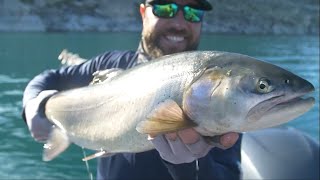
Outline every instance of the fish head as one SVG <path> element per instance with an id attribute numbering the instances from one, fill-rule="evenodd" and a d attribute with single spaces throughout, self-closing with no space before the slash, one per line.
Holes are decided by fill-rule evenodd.
<path id="1" fill-rule="evenodd" d="M 223 60 L 217 61 L 208 65 L 201 75 L 194 80 L 185 92 L 183 102 L 183 108 L 187 116 L 197 124 L 198 124 L 197 131 L 203 135 L 212 136 L 229 132 L 242 132 L 275 126 L 282 124 L 299 116 L 308 111 L 314 104 L 314 98 L 303 98 L 301 97 L 315 90 L 310 82 L 280 67 L 247 56 L 236 54 L 227 54 L 222 56 Z"/>

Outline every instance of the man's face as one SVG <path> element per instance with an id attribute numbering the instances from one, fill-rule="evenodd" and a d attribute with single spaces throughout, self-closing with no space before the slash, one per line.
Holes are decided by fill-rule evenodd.
<path id="1" fill-rule="evenodd" d="M 179 10 L 176 16 L 168 19 L 164 18 L 160 18 L 154 15 L 150 6 L 140 5 L 140 12 L 142 16 L 143 23 L 142 40 L 143 45 L 145 50 L 150 56 L 154 58 L 169 54 L 185 51 L 196 50 L 198 46 L 201 30 L 201 23 L 193 23 L 185 20 L 183 16 L 183 11 Z M 173 0 L 172 2 L 183 5 L 188 5 L 192 4 L 196 5 L 197 2 L 193 0 Z"/>

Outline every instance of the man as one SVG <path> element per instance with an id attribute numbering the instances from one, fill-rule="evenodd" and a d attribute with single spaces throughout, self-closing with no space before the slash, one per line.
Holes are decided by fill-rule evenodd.
<path id="1" fill-rule="evenodd" d="M 44 105 L 47 99 L 51 97 L 56 92 L 64 90 L 83 86 L 87 86 L 92 79 L 92 75 L 95 71 L 100 70 L 117 67 L 118 68 L 127 69 L 161 56 L 178 52 L 193 50 L 197 49 L 199 42 L 204 11 L 212 9 L 210 3 L 205 0 L 173 0 L 169 1 L 157 0 L 146 0 L 145 4 L 140 4 L 140 12 L 143 24 L 142 38 L 137 52 L 125 51 L 121 52 L 117 51 L 106 52 L 86 62 L 79 65 L 66 67 L 56 70 L 48 70 L 37 76 L 28 84 L 25 90 L 23 100 L 23 116 L 33 137 L 38 141 L 45 141 L 50 131 L 51 125 L 43 113 Z M 194 129 L 190 128 L 177 132 L 149 138 L 157 149 L 141 153 L 125 153 L 98 159 L 97 179 L 110 179 L 114 180 L 125 179 L 184 179 L 240 179 L 240 173 L 239 167 L 240 157 L 240 139 L 237 133 L 228 133 L 217 138 L 217 146 L 221 147 L 222 149 L 208 145 L 201 136 Z"/>

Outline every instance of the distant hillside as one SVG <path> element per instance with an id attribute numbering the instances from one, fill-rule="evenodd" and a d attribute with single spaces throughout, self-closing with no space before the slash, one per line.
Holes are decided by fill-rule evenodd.
<path id="1" fill-rule="evenodd" d="M 100 32 L 109 31 L 141 31 L 141 21 L 139 13 L 139 0 L 46 0 L 0 0 L 0 31 L 38 31 L 42 32 L 51 31 L 96 31 Z M 214 10 L 206 14 L 203 29 L 206 32 L 220 33 L 241 34 L 319 34 L 319 0 L 211 0 Z"/>

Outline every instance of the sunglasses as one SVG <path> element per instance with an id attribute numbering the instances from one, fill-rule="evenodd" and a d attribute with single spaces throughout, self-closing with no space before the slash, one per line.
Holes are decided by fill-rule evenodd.
<path id="1" fill-rule="evenodd" d="M 205 11 L 198 8 L 193 7 L 189 5 L 181 5 L 174 3 L 169 3 L 167 4 L 151 4 L 149 5 L 153 7 L 152 11 L 154 15 L 160 18 L 172 18 L 176 16 L 179 10 L 183 10 L 184 19 L 187 21 L 192 22 L 201 22 Z"/>

